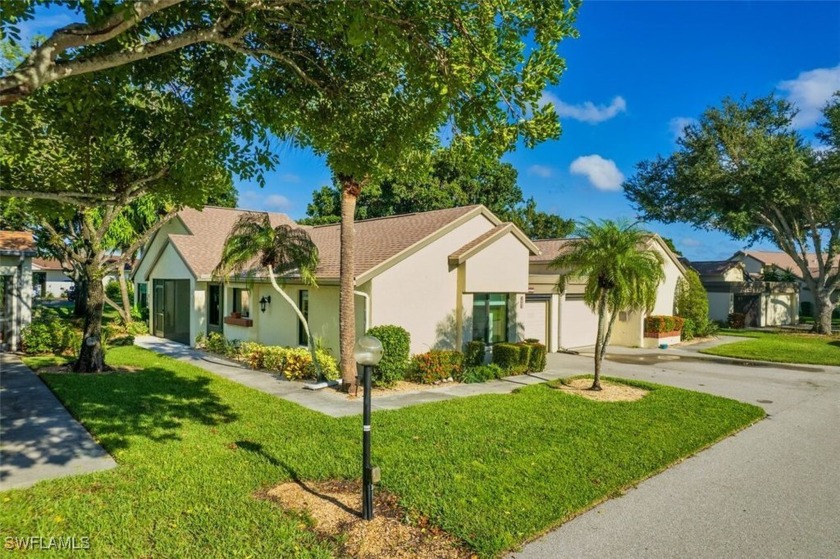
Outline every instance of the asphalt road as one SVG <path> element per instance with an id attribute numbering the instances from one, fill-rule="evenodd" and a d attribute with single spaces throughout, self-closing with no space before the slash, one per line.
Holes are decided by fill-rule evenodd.
<path id="1" fill-rule="evenodd" d="M 616 360 L 607 362 L 605 374 L 640 379 L 720 395 L 760 405 L 769 413 L 766 419 L 646 481 L 619 498 L 605 502 L 529 544 L 509 557 L 518 559 L 559 558 L 678 558 L 697 557 L 722 558 L 840 558 L 840 367 L 807 367 L 810 371 L 719 363 L 689 359 L 666 360 L 685 352 L 658 352 L 654 350 L 623 350 Z M 573 373 L 591 372 L 591 358 L 558 354 L 550 356 L 549 370 Z"/>

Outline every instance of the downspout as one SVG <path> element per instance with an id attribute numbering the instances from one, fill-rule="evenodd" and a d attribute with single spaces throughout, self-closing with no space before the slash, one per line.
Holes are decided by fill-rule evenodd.
<path id="1" fill-rule="evenodd" d="M 363 297 L 365 300 L 364 326 L 364 333 L 369 329 L 370 305 L 370 296 L 366 293 L 358 290 L 354 290 L 354 294 Z"/>

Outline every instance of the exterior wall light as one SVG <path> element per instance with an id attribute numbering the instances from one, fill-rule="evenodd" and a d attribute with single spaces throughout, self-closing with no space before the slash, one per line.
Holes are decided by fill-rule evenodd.
<path id="1" fill-rule="evenodd" d="M 268 296 L 262 296 L 259 302 L 261 312 L 265 312 L 267 305 L 271 303 L 271 297 L 270 295 Z"/>

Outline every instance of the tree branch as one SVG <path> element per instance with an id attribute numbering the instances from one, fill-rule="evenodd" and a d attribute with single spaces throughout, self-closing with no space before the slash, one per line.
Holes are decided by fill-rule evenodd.
<path id="1" fill-rule="evenodd" d="M 57 192 L 45 192 L 30 190 L 8 190 L 4 189 L 0 191 L 0 198 L 30 198 L 57 201 L 83 207 L 97 207 L 103 203 L 115 201 L 115 198 L 103 194 L 87 193 Z"/>

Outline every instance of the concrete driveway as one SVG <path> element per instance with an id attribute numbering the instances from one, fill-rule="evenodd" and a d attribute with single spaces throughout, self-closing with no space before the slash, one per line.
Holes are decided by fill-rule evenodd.
<path id="1" fill-rule="evenodd" d="M 650 381 L 719 395 L 763 406 L 770 417 L 646 481 L 620 498 L 607 501 L 509 556 L 516 559 L 535 558 L 630 557 L 634 558 L 741 557 L 840 557 L 840 367 L 805 366 L 801 367 L 756 366 L 700 360 L 689 351 L 619 350 L 605 364 L 605 374 Z M 549 356 L 549 370 L 571 374 L 592 372 L 591 357 L 556 354 Z"/>
<path id="2" fill-rule="evenodd" d="M 0 490 L 25 487 L 45 479 L 96 471 L 115 467 L 116 463 L 80 424 L 70 414 L 40 379 L 16 357 L 4 353 L 0 353 L 0 447 Z"/>

